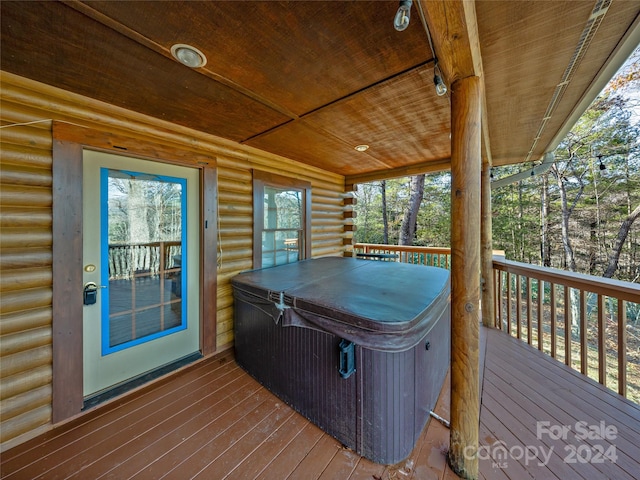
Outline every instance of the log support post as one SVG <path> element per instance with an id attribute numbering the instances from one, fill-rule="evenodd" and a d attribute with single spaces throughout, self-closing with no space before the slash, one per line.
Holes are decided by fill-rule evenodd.
<path id="1" fill-rule="evenodd" d="M 494 299 L 495 289 L 493 271 L 492 219 L 491 178 L 491 164 L 485 156 L 482 163 L 481 186 L 481 264 L 482 278 L 481 282 L 482 294 L 481 301 L 482 311 L 482 324 L 486 327 L 495 327 L 496 320 Z"/>
<path id="2" fill-rule="evenodd" d="M 451 132 L 452 212 L 451 245 L 452 258 L 451 287 L 452 324 L 451 329 L 451 418 L 449 464 L 458 475 L 466 479 L 478 479 L 478 461 L 477 454 L 479 431 L 479 326 L 480 304 L 480 236 L 481 213 L 480 209 L 481 185 L 481 84 L 478 76 L 470 76 L 456 81 L 451 87 L 452 115 Z"/>

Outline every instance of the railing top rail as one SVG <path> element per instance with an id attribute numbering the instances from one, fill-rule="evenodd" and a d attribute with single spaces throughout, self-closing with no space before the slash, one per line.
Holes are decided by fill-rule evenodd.
<path id="1" fill-rule="evenodd" d="M 110 243 L 109 246 L 110 248 L 123 247 L 157 247 L 163 244 L 166 246 L 176 246 L 182 243 L 180 240 L 174 240 L 172 241 L 161 241 L 142 243 Z"/>
<path id="2" fill-rule="evenodd" d="M 557 269 L 528 264 L 507 260 L 502 257 L 493 256 L 493 265 L 495 269 L 514 274 L 521 275 L 552 283 L 564 285 L 586 291 L 617 298 L 636 303 L 640 303 L 640 284 L 578 273 L 565 271 Z"/>
<path id="3" fill-rule="evenodd" d="M 452 249 L 445 247 L 434 247 L 416 246 L 396 245 L 380 244 L 360 243 L 354 244 L 354 248 L 376 248 L 382 250 L 406 251 L 413 252 L 435 253 L 444 254 L 450 254 Z"/>

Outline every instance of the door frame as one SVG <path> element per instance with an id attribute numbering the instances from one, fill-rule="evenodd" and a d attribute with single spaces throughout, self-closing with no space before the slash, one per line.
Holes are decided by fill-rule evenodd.
<path id="1" fill-rule="evenodd" d="M 82 162 L 84 149 L 90 149 L 146 160 L 192 167 L 200 170 L 200 250 L 199 254 L 200 274 L 200 351 L 204 357 L 216 352 L 217 248 L 217 175 L 215 158 L 175 146 L 155 143 L 144 138 L 135 138 L 54 121 L 53 126 L 52 195 L 53 282 L 52 299 L 52 350 L 53 362 L 52 385 L 52 423 L 58 423 L 81 413 L 84 400 L 83 394 L 82 225 Z"/>

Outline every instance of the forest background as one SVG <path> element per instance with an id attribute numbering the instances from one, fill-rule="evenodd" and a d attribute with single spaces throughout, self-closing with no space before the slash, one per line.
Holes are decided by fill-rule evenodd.
<path id="1" fill-rule="evenodd" d="M 640 282 L 640 197 L 640 48 L 634 53 L 555 150 L 555 161 L 545 173 L 537 174 L 533 170 L 539 163 L 492 168 L 492 182 L 522 172 L 533 172 L 524 179 L 492 190 L 493 228 L 493 249 L 505 250 L 506 259 L 633 282 Z M 354 241 L 361 243 L 396 244 L 446 247 L 450 246 L 450 175 L 448 171 L 434 174 L 400 178 L 358 185 Z"/>

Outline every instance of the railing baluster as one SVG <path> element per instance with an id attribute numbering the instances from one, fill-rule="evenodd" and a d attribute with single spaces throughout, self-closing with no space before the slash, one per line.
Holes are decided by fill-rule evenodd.
<path id="1" fill-rule="evenodd" d="M 627 364 L 627 331 L 626 326 L 627 322 L 626 307 L 626 302 L 623 300 L 618 300 L 618 393 L 626 397 L 627 391 L 627 380 L 626 376 Z"/>
<path id="2" fill-rule="evenodd" d="M 512 316 L 511 309 L 512 286 L 511 277 L 511 273 L 507 272 L 507 306 L 506 304 L 507 310 L 507 331 L 509 335 L 512 335 L 511 330 L 511 320 Z"/>
<path id="3" fill-rule="evenodd" d="M 516 311 L 517 333 L 517 338 L 521 340 L 521 275 L 518 274 L 516 277 Z"/>
<path id="4" fill-rule="evenodd" d="M 498 283 L 498 276 L 500 273 L 500 271 L 494 268 L 492 278 L 494 289 L 494 306 L 499 307 L 499 301 L 500 295 Z M 499 328 L 498 322 L 499 314 L 498 312 L 498 317 L 494 316 L 498 309 L 494 309 L 494 313 L 493 324 L 494 328 Z"/>
<path id="5" fill-rule="evenodd" d="M 557 353 L 556 336 L 556 306 L 555 283 L 552 282 L 550 285 L 550 315 L 551 345 L 551 355 L 554 359 Z"/>
<path id="6" fill-rule="evenodd" d="M 532 278 L 527 276 L 527 319 L 527 340 L 529 345 L 532 345 Z"/>
<path id="7" fill-rule="evenodd" d="M 564 319 L 565 341 L 565 364 L 571 367 L 571 351 L 572 345 L 571 341 L 572 337 L 571 324 L 571 305 L 570 288 L 565 285 L 564 288 Z"/>
<path id="8" fill-rule="evenodd" d="M 588 376 L 588 355 L 587 332 L 587 304 L 585 290 L 580 290 L 580 337 L 581 373 Z"/>
<path id="9" fill-rule="evenodd" d="M 501 331 L 503 328 L 503 300 L 502 302 L 504 283 L 503 285 L 504 280 L 503 279 L 505 274 L 503 271 L 499 271 L 498 278 L 498 327 Z"/>
<path id="10" fill-rule="evenodd" d="M 544 281 L 539 279 L 538 282 L 538 349 L 542 351 L 544 350 L 543 343 L 544 337 L 543 333 L 544 313 Z"/>
<path id="11" fill-rule="evenodd" d="M 606 356 L 605 333 L 606 323 L 605 325 L 604 299 L 604 295 L 598 294 L 598 360 L 599 382 L 606 386 Z"/>

